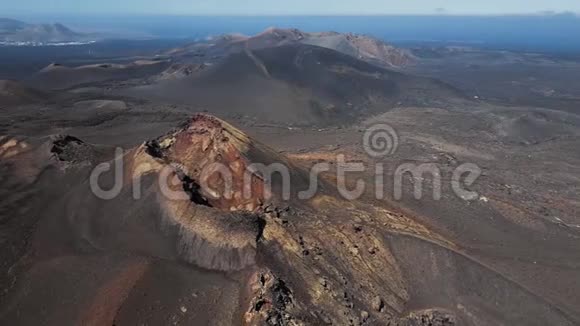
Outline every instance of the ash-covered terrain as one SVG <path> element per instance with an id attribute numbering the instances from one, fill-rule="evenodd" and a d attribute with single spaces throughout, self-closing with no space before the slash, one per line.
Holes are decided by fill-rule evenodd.
<path id="1" fill-rule="evenodd" d="M 403 50 L 365 36 L 272 29 L 253 37 L 230 35 L 157 53 L 87 64 L 58 62 L 16 81 L 0 81 L 0 325 L 576 325 L 580 323 L 580 200 L 580 121 L 573 96 L 562 99 L 566 75 L 543 75 L 538 88 L 550 86 L 555 92 L 539 93 L 536 103 L 514 91 L 525 89 L 521 84 L 485 82 L 499 68 L 541 67 L 559 69 L 579 64 L 571 59 L 539 62 L 528 54 L 498 53 L 502 64 L 484 59 L 491 52 L 448 53 L 448 49 Z M 397 143 L 387 155 L 375 157 L 362 145 L 369 129 L 386 123 L 395 130 Z M 471 196 L 461 197 L 453 186 L 453 173 L 466 164 L 479 168 L 477 180 L 461 183 Z M 399 166 L 428 164 L 439 173 L 404 174 L 400 189 L 396 183 Z M 366 167 L 338 178 L 341 160 Z M 300 196 L 312 186 L 314 166 L 322 164 L 329 169 L 314 174 L 318 187 L 311 196 Z M 363 182 L 366 186 L 359 197 L 346 198 L 343 191 Z M 377 165 L 383 168 L 382 196 L 377 196 Z M 481 74 L 455 73 L 465 65 Z M 415 198 L 416 185 L 423 184 L 423 196 Z M 283 167 L 284 172 L 268 174 L 271 166 Z M 511 66 L 506 57 L 519 60 Z"/>

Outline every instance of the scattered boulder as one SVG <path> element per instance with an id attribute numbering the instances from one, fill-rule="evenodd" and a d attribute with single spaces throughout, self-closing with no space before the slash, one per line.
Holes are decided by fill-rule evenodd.
<path id="1" fill-rule="evenodd" d="M 384 308 L 384 303 L 381 297 L 379 296 L 375 296 L 372 301 L 371 303 L 372 309 L 378 312 L 381 312 Z"/>

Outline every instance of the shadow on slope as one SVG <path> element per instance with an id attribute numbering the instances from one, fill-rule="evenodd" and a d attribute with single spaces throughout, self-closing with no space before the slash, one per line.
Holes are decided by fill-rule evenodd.
<path id="1" fill-rule="evenodd" d="M 380 68 L 332 50 L 308 45 L 286 45 L 254 51 L 247 50 L 241 53 L 233 54 L 222 61 L 192 76 L 160 82 L 121 91 L 126 95 L 166 102 L 193 105 L 221 116 L 244 115 L 262 122 L 308 125 L 347 124 L 357 120 L 366 115 L 383 112 L 400 105 L 413 106 L 452 101 L 463 96 L 458 91 L 436 80 L 410 76 Z"/>

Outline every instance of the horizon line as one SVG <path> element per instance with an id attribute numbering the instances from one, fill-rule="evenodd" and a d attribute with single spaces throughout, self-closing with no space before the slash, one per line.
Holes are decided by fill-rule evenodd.
<path id="1" fill-rule="evenodd" d="M 566 11 L 561 12 L 541 12 L 519 13 L 418 13 L 287 13 L 263 13 L 259 14 L 241 13 L 232 14 L 208 13 L 161 13 L 109 12 L 37 12 L 33 13 L 29 12 L 15 12 L 2 15 L 0 13 L 0 18 L 9 18 L 12 16 L 25 16 L 76 15 L 81 16 L 85 15 L 90 16 L 154 16 L 161 17 L 165 16 L 172 17 L 418 17 L 511 17 L 515 16 L 520 17 L 542 17 L 575 16 L 580 19 L 580 12 Z"/>

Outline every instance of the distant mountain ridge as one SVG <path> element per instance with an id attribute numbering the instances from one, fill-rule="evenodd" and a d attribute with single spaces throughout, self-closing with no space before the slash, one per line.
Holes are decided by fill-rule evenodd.
<path id="1" fill-rule="evenodd" d="M 247 49 L 254 50 L 293 44 L 301 44 L 312 45 L 331 49 L 379 66 L 391 68 L 404 66 L 413 63 L 416 59 L 410 51 L 395 47 L 380 40 L 369 36 L 350 33 L 326 32 L 311 33 L 293 29 L 269 28 L 254 36 L 247 36 L 239 34 L 228 34 L 209 39 L 204 42 L 193 43 L 184 47 L 172 50 L 169 54 L 187 57 L 196 56 L 215 57 L 243 51 Z"/>
<path id="2" fill-rule="evenodd" d="M 94 39 L 93 35 L 78 33 L 59 23 L 51 24 L 30 24 L 17 20 L 4 18 L 0 18 L 0 42 L 9 43 L 38 43 L 42 44 L 92 41 Z"/>

